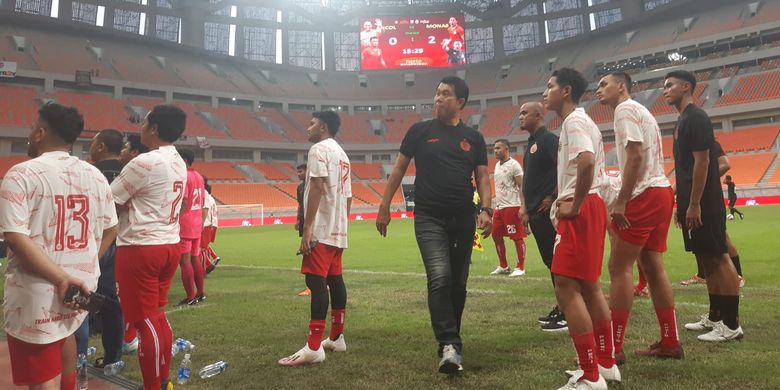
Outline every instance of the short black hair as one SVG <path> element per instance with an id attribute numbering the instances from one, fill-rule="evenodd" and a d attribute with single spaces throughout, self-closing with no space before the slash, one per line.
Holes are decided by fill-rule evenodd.
<path id="1" fill-rule="evenodd" d="M 301 164 L 296 167 L 296 170 L 301 169 L 305 170 L 307 169 L 307 165 L 305 164 Z"/>
<path id="2" fill-rule="evenodd" d="M 572 68 L 563 67 L 553 72 L 551 76 L 556 78 L 556 83 L 562 88 L 568 86 L 571 88 L 571 98 L 574 103 L 578 104 L 581 98 L 588 88 L 588 83 L 584 76 L 578 71 Z"/>
<path id="3" fill-rule="evenodd" d="M 497 143 L 501 143 L 505 145 L 508 150 L 510 146 L 510 145 L 509 141 L 506 139 L 498 139 L 494 142 Z"/>
<path id="4" fill-rule="evenodd" d="M 68 107 L 55 103 L 49 103 L 42 106 L 38 111 L 41 120 L 45 121 L 47 129 L 50 130 L 69 146 L 77 140 L 84 128 L 84 121 L 83 117 L 75 107 Z"/>
<path id="5" fill-rule="evenodd" d="M 616 71 L 609 74 L 609 76 L 615 77 L 621 79 L 624 83 L 626 87 L 628 93 L 631 93 L 632 81 L 632 80 L 629 74 L 625 72 L 620 71 Z"/>
<path id="6" fill-rule="evenodd" d="M 327 125 L 329 132 L 331 136 L 335 136 L 338 132 L 340 127 L 341 121 L 339 115 L 335 111 L 329 110 L 312 112 L 312 117 L 318 119 Z"/>
<path id="7" fill-rule="evenodd" d="M 123 144 L 123 137 L 122 133 L 115 129 L 104 129 L 98 133 L 95 137 L 98 141 L 104 144 L 108 150 L 112 155 L 119 155 L 121 151 Z"/>
<path id="8" fill-rule="evenodd" d="M 189 149 L 180 148 L 176 148 L 179 154 L 186 163 L 188 167 L 193 165 L 192 164 L 194 163 L 195 155 L 193 151 Z"/>
<path id="9" fill-rule="evenodd" d="M 664 79 L 672 78 L 676 78 L 690 83 L 691 87 L 691 93 L 693 94 L 697 84 L 697 82 L 694 74 L 688 71 L 682 70 L 675 70 L 667 73 Z"/>
<path id="10" fill-rule="evenodd" d="M 131 150 L 139 151 L 139 154 L 150 152 L 147 146 L 141 143 L 141 138 L 139 134 L 128 134 L 126 140 L 130 145 Z"/>
<path id="11" fill-rule="evenodd" d="M 204 183 L 204 189 L 209 193 L 211 193 L 211 186 L 206 176 L 201 175 L 203 179 Z"/>
<path id="12" fill-rule="evenodd" d="M 464 103 L 461 105 L 461 109 L 463 109 L 468 101 L 469 97 L 469 88 L 467 84 L 464 80 L 459 77 L 455 76 L 447 76 L 441 79 L 440 84 L 446 84 L 452 86 L 454 90 L 457 99 L 464 99 Z"/>
<path id="13" fill-rule="evenodd" d="M 732 180 L 732 177 L 730 175 L 726 175 L 725 178 L 729 180 Z"/>
<path id="14" fill-rule="evenodd" d="M 172 143 L 179 139 L 185 130 L 187 114 L 181 109 L 173 105 L 157 105 L 148 114 L 148 125 L 157 125 L 158 133 L 161 140 Z"/>

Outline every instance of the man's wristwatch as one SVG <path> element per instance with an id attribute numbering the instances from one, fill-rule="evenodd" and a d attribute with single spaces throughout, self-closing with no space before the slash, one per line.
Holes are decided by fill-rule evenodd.
<path id="1" fill-rule="evenodd" d="M 489 207 L 481 207 L 479 211 L 481 212 L 479 213 L 485 212 L 488 216 L 492 218 L 493 216 L 493 209 Z"/>

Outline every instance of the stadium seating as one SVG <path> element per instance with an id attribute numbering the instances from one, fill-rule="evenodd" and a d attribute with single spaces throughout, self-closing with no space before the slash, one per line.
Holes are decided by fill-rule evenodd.
<path id="1" fill-rule="evenodd" d="M 728 157 L 731 168 L 728 174 L 731 175 L 739 187 L 746 187 L 755 186 L 761 179 L 766 172 L 770 165 L 777 155 L 776 153 L 762 153 L 758 154 L 734 155 Z"/>
<path id="2" fill-rule="evenodd" d="M 173 104 L 182 109 L 187 115 L 187 129 L 184 135 L 191 136 L 202 136 L 214 138 L 228 138 L 228 135 L 221 131 L 211 128 L 201 116 L 196 112 L 198 111 L 193 103 L 178 101 L 174 101 Z"/>
<path id="3" fill-rule="evenodd" d="M 497 105 L 499 106 L 488 107 L 484 112 L 484 121 L 479 131 L 486 137 L 496 138 L 508 135 L 512 130 L 512 122 L 519 110 L 519 107 L 508 105 Z"/>
<path id="4" fill-rule="evenodd" d="M 651 113 L 655 116 L 666 115 L 676 115 L 678 114 L 675 108 L 667 103 L 661 93 L 650 108 Z M 697 83 L 696 87 L 694 91 L 693 98 L 694 104 L 700 107 L 705 103 L 702 97 L 704 91 L 708 85 L 707 83 Z"/>
<path id="5" fill-rule="evenodd" d="M 246 177 L 236 170 L 231 162 L 223 161 L 213 161 L 211 162 L 195 161 L 193 168 L 211 181 L 238 181 L 243 182 L 247 180 Z"/>
<path id="6" fill-rule="evenodd" d="M 411 125 L 422 120 L 422 116 L 414 112 L 400 111 L 396 112 L 390 112 L 383 118 L 387 132 L 385 135 L 385 139 L 388 143 L 395 144 L 400 144 L 400 143 Z"/>
<path id="7" fill-rule="evenodd" d="M 0 157 L 0 179 L 2 179 L 10 168 L 17 164 L 30 159 L 26 156 L 7 156 L 3 157 Z"/>
<path id="8" fill-rule="evenodd" d="M 719 142 L 726 153 L 758 151 L 768 150 L 773 146 L 780 130 L 780 125 L 767 125 L 748 129 L 736 130 L 732 132 L 720 132 L 716 133 L 716 137 Z"/>
<path id="9" fill-rule="evenodd" d="M 103 94 L 79 92 L 58 91 L 47 95 L 61 104 L 68 106 L 74 106 L 80 111 L 84 118 L 85 122 L 85 129 L 94 130 L 101 130 L 109 128 L 117 129 L 121 131 L 125 131 L 129 129 L 136 129 L 139 125 L 130 123 L 129 118 L 130 114 L 125 108 L 125 102 Z"/>
<path id="10" fill-rule="evenodd" d="M 360 182 L 352 182 L 352 186 L 353 204 L 355 204 L 355 200 L 359 201 L 356 205 L 360 205 L 361 202 L 365 204 L 374 206 L 378 206 L 381 201 L 381 195 L 377 195 L 372 189 L 365 184 Z"/>
<path id="11" fill-rule="evenodd" d="M 242 162 L 237 164 L 238 165 L 249 166 L 253 168 L 262 173 L 264 177 L 268 180 L 279 181 L 289 181 L 293 179 L 288 172 L 282 171 L 277 165 L 269 163 L 246 163 Z"/>
<path id="12" fill-rule="evenodd" d="M 179 60 L 171 64 L 174 72 L 178 75 L 189 85 L 194 88 L 208 90 L 230 92 L 243 92 L 227 80 L 218 76 L 202 62 L 198 61 L 183 61 Z"/>
<path id="13" fill-rule="evenodd" d="M 268 184 L 239 184 L 219 183 L 212 185 L 212 195 L 223 204 L 237 205 L 244 204 L 262 204 L 266 210 L 271 209 L 297 209 L 297 202 L 294 197 Z"/>
<path id="14" fill-rule="evenodd" d="M 305 132 L 306 127 L 300 127 L 288 116 L 281 112 L 274 109 L 268 109 L 254 114 L 258 117 L 265 117 L 277 125 L 279 125 L 284 132 L 284 135 L 291 141 L 301 143 L 308 143 L 308 138 Z"/>
<path id="15" fill-rule="evenodd" d="M 768 184 L 780 184 L 780 169 L 777 169 L 774 173 L 768 180 Z"/>
<path id="16" fill-rule="evenodd" d="M 588 108 L 587 113 L 597 124 L 608 123 L 612 123 L 614 118 L 614 110 L 610 107 L 606 105 L 602 104 L 597 100 L 595 100 L 592 105 Z"/>
<path id="17" fill-rule="evenodd" d="M 715 104 L 716 107 L 727 105 L 742 104 L 780 98 L 780 88 L 776 88 L 780 83 L 780 71 L 773 71 L 764 73 L 744 75 L 740 78 L 732 91 L 720 97 Z"/>
<path id="18" fill-rule="evenodd" d="M 760 3 L 760 7 L 758 11 L 755 16 L 749 19 L 745 23 L 745 27 L 759 25 L 764 23 L 773 22 L 780 20 L 780 3 L 773 1 L 765 1 Z"/>
<path id="19" fill-rule="evenodd" d="M 37 118 L 37 114 L 38 106 L 35 101 L 36 90 L 34 88 L 11 85 L 4 83 L 0 83 L 0 107 L 4 107 L 0 112 L 0 126 L 4 126 L 22 128 L 29 128 Z"/>
<path id="20" fill-rule="evenodd" d="M 672 159 L 673 157 L 673 146 L 674 140 L 672 136 L 665 136 L 667 137 L 662 137 L 662 147 L 663 155 L 664 159 Z"/>
<path id="21" fill-rule="evenodd" d="M 385 191 L 387 187 L 387 182 L 371 182 L 366 184 L 377 193 L 383 196 Z M 405 203 L 403 195 L 399 185 L 399 189 L 395 192 L 391 201 L 391 205 L 404 205 Z"/>
<path id="22" fill-rule="evenodd" d="M 360 179 L 367 180 L 379 180 L 384 179 L 380 170 L 382 164 L 378 163 L 362 163 L 352 162 L 351 165 L 351 169 L 354 176 Z"/>
<path id="23" fill-rule="evenodd" d="M 668 176 L 673 172 L 675 167 L 675 163 L 672 161 L 668 162 L 664 162 L 664 171 L 666 175 L 667 176 Z"/>
<path id="24" fill-rule="evenodd" d="M 208 107 L 208 111 L 215 113 L 224 123 L 234 138 L 242 139 L 281 142 L 286 141 L 281 135 L 270 131 L 246 108 L 237 106 L 232 106 L 225 105 L 215 108 Z"/>
<path id="25" fill-rule="evenodd" d="M 300 183 L 275 183 L 271 185 L 289 196 L 295 198 L 297 203 L 297 188 L 299 184 Z"/>

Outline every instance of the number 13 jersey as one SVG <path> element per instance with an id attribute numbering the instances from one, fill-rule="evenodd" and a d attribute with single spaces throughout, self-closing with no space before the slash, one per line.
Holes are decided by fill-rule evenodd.
<path id="1" fill-rule="evenodd" d="M 110 186 L 117 204 L 127 206 L 128 209 L 120 212 L 117 242 L 117 246 L 156 245 L 175 244 L 180 241 L 180 229 L 178 221 L 187 179 L 187 171 L 185 163 L 179 155 L 174 146 L 165 146 L 140 155 L 128 163 Z"/>

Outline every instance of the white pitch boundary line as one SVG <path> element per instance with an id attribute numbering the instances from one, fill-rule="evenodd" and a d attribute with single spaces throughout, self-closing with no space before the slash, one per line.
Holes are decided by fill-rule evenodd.
<path id="1" fill-rule="evenodd" d="M 182 306 L 177 306 L 170 310 L 166 311 L 166 315 L 169 314 L 177 312 L 200 309 L 211 306 L 213 304 L 209 303 L 203 303 L 205 304 L 201 304 Z"/>

